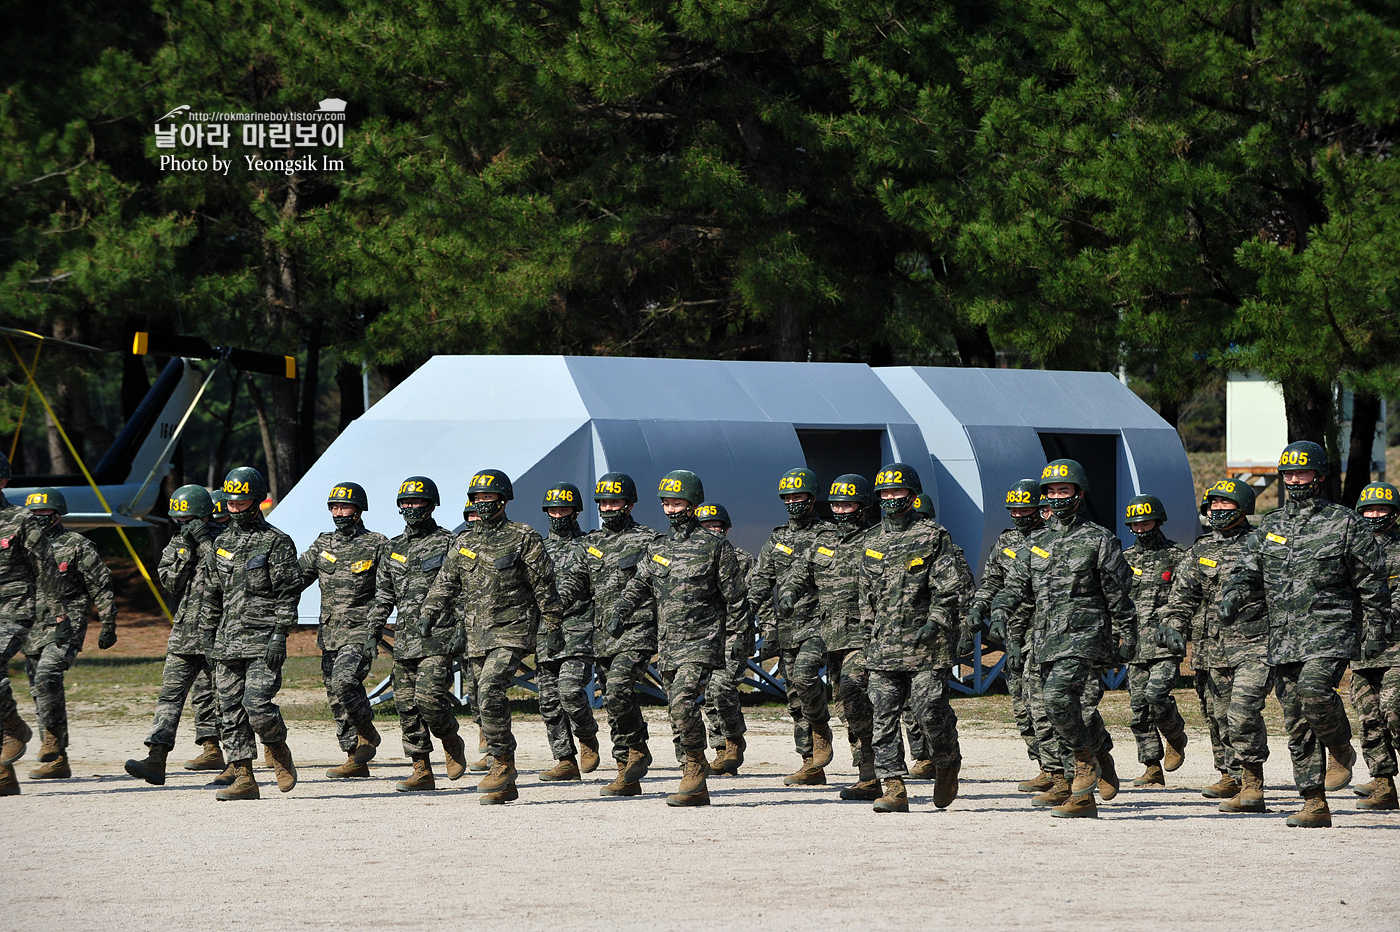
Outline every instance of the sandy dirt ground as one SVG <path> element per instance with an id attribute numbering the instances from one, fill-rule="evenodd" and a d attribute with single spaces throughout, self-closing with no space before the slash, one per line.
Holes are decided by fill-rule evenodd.
<path id="1" fill-rule="evenodd" d="M 1197 788 L 1213 779 L 1199 731 L 1167 790 L 1125 790 L 1093 820 L 1052 820 L 1014 789 L 1032 770 L 1011 727 L 977 725 L 963 730 L 962 796 L 945 812 L 931 806 L 931 783 L 911 782 L 912 813 L 881 815 L 835 794 L 854 772 L 841 746 L 827 787 L 785 788 L 780 777 L 796 765 L 787 724 L 770 718 L 754 725 L 743 776 L 710 780 L 713 807 L 680 811 L 663 805 L 679 776 L 659 758 L 638 799 L 600 799 L 607 764 L 580 784 L 540 784 L 536 773 L 550 764 L 539 718 L 519 716 L 520 801 L 503 807 L 479 807 L 472 774 L 449 784 L 438 762 L 435 793 L 397 794 L 392 785 L 408 773 L 394 724 L 380 720 L 385 742 L 368 781 L 330 781 L 323 769 L 342 760 L 329 722 L 291 722 L 291 742 L 302 780 L 291 794 L 278 794 L 270 772 L 260 769 L 261 801 L 217 804 L 204 776 L 175 768 L 165 788 L 149 787 L 124 775 L 121 763 L 141 751 L 146 722 L 73 722 L 73 780 L 38 785 L 25 780 L 23 796 L 2 801 L 7 826 L 0 847 L 0 929 L 433 929 L 454 928 L 659 930 L 708 928 L 829 929 L 1395 929 L 1400 923 L 1400 814 L 1355 812 L 1352 793 L 1335 794 L 1333 831 L 1285 829 L 1284 817 L 1296 808 L 1283 741 L 1273 740 L 1266 815 L 1221 815 Z M 1139 772 L 1127 734 L 1119 733 L 1117 758 L 1125 784 Z M 663 711 L 649 708 L 654 751 L 670 751 Z M 186 722 L 174 760 L 194 755 Z"/>

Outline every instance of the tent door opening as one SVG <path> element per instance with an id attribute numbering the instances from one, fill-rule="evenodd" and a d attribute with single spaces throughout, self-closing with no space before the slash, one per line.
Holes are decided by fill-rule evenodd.
<path id="1" fill-rule="evenodd" d="M 884 431 L 865 429 L 809 429 L 797 428 L 796 432 L 806 461 L 806 467 L 817 474 L 818 513 L 828 521 L 831 516 L 826 496 L 832 482 L 838 476 L 849 473 L 862 475 L 872 482 L 881 465 L 881 442 Z"/>
<path id="2" fill-rule="evenodd" d="M 1090 486 L 1087 502 L 1090 520 L 1107 528 L 1115 534 L 1119 532 L 1116 473 L 1118 436 L 1105 434 L 1053 433 L 1039 432 L 1039 437 L 1048 461 L 1063 458 L 1075 459 L 1085 468 Z"/>

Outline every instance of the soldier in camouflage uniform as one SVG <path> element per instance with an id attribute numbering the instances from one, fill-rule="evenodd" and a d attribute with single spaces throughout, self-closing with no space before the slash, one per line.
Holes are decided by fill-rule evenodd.
<path id="1" fill-rule="evenodd" d="M 825 646 L 820 637 L 815 590 L 804 592 L 801 602 L 777 596 L 777 585 L 794 564 L 804 559 L 818 535 L 834 526 L 818 517 L 815 508 L 816 473 L 801 468 L 788 471 L 780 480 L 777 488 L 790 517 L 786 524 L 776 527 L 759 553 L 750 581 L 750 607 L 767 649 L 778 649 L 779 669 L 786 682 L 788 712 L 793 721 L 795 750 L 802 758 L 802 766 L 783 780 L 788 785 L 820 785 L 826 782 L 824 767 L 833 759 L 826 689 L 818 674 L 825 661 Z"/>
<path id="2" fill-rule="evenodd" d="M 560 652 L 537 648 L 537 681 L 540 711 L 545 723 L 551 751 L 558 764 L 540 774 L 540 779 L 545 782 L 579 780 L 582 774 L 594 772 L 599 764 L 598 726 L 585 691 L 591 680 L 595 618 L 594 605 L 591 600 L 575 601 L 563 614 L 564 646 Z M 549 517 L 550 532 L 544 543 L 555 565 L 557 579 L 566 578 L 575 566 L 582 566 L 585 559 L 584 536 L 577 522 L 583 501 L 580 489 L 569 483 L 557 483 L 545 491 L 542 509 Z"/>
<path id="3" fill-rule="evenodd" d="M 704 501 L 703 485 L 695 473 L 676 469 L 661 479 L 657 494 L 672 526 L 667 536 L 649 543 L 635 572 L 616 601 L 607 625 L 609 635 L 620 636 L 629 618 L 642 606 L 655 604 L 658 638 L 658 668 L 665 684 L 673 733 L 678 734 L 685 757 L 679 791 L 666 799 L 670 806 L 704 806 L 710 803 L 706 779 L 710 769 L 705 755 L 706 737 L 700 706 L 705 686 L 713 671 L 725 666 L 727 620 L 745 617 L 747 593 L 743 573 L 727 538 L 704 529 L 695 518 L 695 508 Z M 736 642 L 731 659 L 743 650 L 743 642 Z"/>
<path id="4" fill-rule="evenodd" d="M 1106 733 L 1097 714 L 1083 697 L 1095 695 L 1091 679 L 1097 680 L 1095 665 L 1104 662 L 1112 648 L 1115 627 L 1121 639 L 1119 651 L 1130 655 L 1136 649 L 1133 605 L 1130 594 L 1132 574 L 1115 535 L 1087 519 L 1083 505 L 1088 483 L 1081 464 L 1062 458 L 1046 465 L 1039 480 L 1054 515 L 1046 527 L 1029 535 L 1026 548 L 1008 568 L 1007 585 L 991 602 L 996 625 L 1002 625 L 1022 605 L 1034 600 L 1035 608 L 1029 646 L 1035 665 L 1033 687 L 1042 698 L 1066 768 L 1070 765 L 1064 755 L 1073 754 L 1074 779 L 1063 802 L 1051 809 L 1055 818 L 1097 817 L 1094 789 L 1100 788 L 1100 768 L 1104 766 Z M 1020 666 L 1021 660 L 1013 649 L 1008 660 Z M 1109 786 L 1116 793 L 1116 777 Z"/>
<path id="5" fill-rule="evenodd" d="M 860 565 L 864 551 L 863 536 L 870 524 L 867 514 L 873 501 L 870 480 L 856 474 L 845 474 L 834 479 L 827 496 L 835 525 L 822 531 L 802 561 L 795 561 L 782 584 L 781 594 L 796 602 L 808 591 L 816 591 L 821 637 L 827 648 L 826 666 L 858 771 L 858 782 L 841 790 L 841 799 L 873 801 L 881 797 L 881 784 L 876 774 L 873 747 L 873 712 L 867 690 L 870 677 L 864 660 L 869 628 L 862 622 L 859 581 Z"/>
<path id="6" fill-rule="evenodd" d="M 66 750 L 68 743 L 68 723 L 65 696 L 64 673 L 71 667 L 85 640 L 89 607 L 95 607 L 103 624 L 98 646 L 105 651 L 116 643 L 115 603 L 110 574 L 94 546 L 86 537 L 64 528 L 60 520 L 67 511 L 66 500 L 56 488 L 39 488 L 27 496 L 26 505 L 43 528 L 58 569 L 59 596 L 64 622 L 58 622 L 52 614 L 40 615 L 30 630 L 24 645 L 26 672 L 35 703 L 42 739 L 38 766 L 28 773 L 32 779 L 64 779 L 72 776 Z"/>
<path id="7" fill-rule="evenodd" d="M 1361 723 L 1362 748 L 1372 779 L 1355 790 L 1362 798 L 1356 808 L 1366 810 L 1394 810 L 1400 807 L 1396 789 L 1397 753 L 1400 748 L 1400 635 L 1395 628 L 1395 615 L 1400 609 L 1400 533 L 1395 525 L 1400 507 L 1400 491 L 1389 483 L 1375 482 L 1365 487 L 1360 494 L 1357 509 L 1384 551 L 1391 602 L 1391 626 L 1388 634 L 1383 630 L 1373 631 L 1373 636 L 1364 643 L 1361 658 L 1352 661 L 1351 697 Z"/>
<path id="8" fill-rule="evenodd" d="M 950 536 L 938 523 L 919 519 L 913 504 L 921 489 L 917 472 L 905 463 L 891 463 L 880 470 L 874 486 L 883 516 L 880 524 L 864 532 L 859 587 L 862 622 L 869 632 L 865 653 L 873 718 L 872 740 L 877 774 L 883 779 L 883 794 L 874 803 L 875 812 L 908 812 L 904 750 L 900 732 L 900 712 L 911 701 L 937 770 L 934 803 L 944 809 L 956 798 L 961 760 L 954 715 L 947 702 L 948 672 L 952 662 L 950 640 L 958 631 L 961 580 Z"/>
<path id="9" fill-rule="evenodd" d="M 362 515 L 368 508 L 366 491 L 356 482 L 340 482 L 333 487 L 326 502 L 336 528 L 320 535 L 298 559 L 305 587 L 319 583 L 321 598 L 317 643 L 320 649 L 323 683 L 336 725 L 338 743 L 347 756 L 345 762 L 325 772 L 330 779 L 367 778 L 370 774 L 367 763 L 375 757 L 381 739 L 373 723 L 374 715 L 363 683 L 377 654 L 378 632 L 370 625 L 370 608 L 375 599 L 377 569 L 387 556 L 388 538 L 364 527 Z"/>
<path id="10" fill-rule="evenodd" d="M 713 673 L 705 690 L 705 711 L 710 746 L 716 750 L 716 756 L 710 767 L 714 775 L 736 775 L 744 760 L 746 727 L 738 688 L 745 678 L 749 659 L 755 650 L 755 637 L 753 625 L 747 614 L 748 577 L 756 564 L 756 558 L 735 545 L 734 554 L 745 582 L 745 617 L 726 620 L 725 665 Z M 726 509 L 721 504 L 707 503 L 696 509 L 696 516 L 703 527 L 726 537 L 732 524 Z"/>
<path id="11" fill-rule="evenodd" d="M 259 789 L 252 770 L 256 736 L 261 738 L 274 769 L 280 792 L 289 792 L 297 783 L 297 770 L 286 742 L 287 730 L 275 698 L 280 689 L 288 635 L 295 625 L 302 578 L 294 543 L 289 536 L 267 523 L 258 507 L 268 492 L 263 476 L 251 466 L 232 469 L 224 481 L 225 505 L 232 516 L 229 528 L 216 540 L 201 633 L 202 643 L 214 642 L 209 656 L 215 663 L 215 678 L 225 751 L 237 775 L 233 783 L 215 792 L 217 801 L 259 799 Z"/>
<path id="12" fill-rule="evenodd" d="M 1135 739 L 1139 762 L 1145 765 L 1145 772 L 1133 781 L 1133 786 L 1165 786 L 1164 772 L 1176 771 L 1183 761 L 1187 737 L 1183 720 L 1172 693 L 1183 656 L 1157 643 L 1157 630 L 1170 595 L 1177 565 L 1186 553 L 1160 530 L 1168 518 L 1161 500 L 1152 495 L 1138 495 L 1126 504 L 1125 523 L 1137 541 L 1123 553 L 1133 574 L 1132 597 L 1135 608 L 1135 653 L 1120 657 L 1127 665 L 1131 713 L 1130 727 Z"/>
<path id="13" fill-rule="evenodd" d="M 514 739 L 507 690 L 523 658 L 534 650 L 537 633 L 543 623 L 547 651 L 563 651 L 562 609 L 556 589 L 555 567 L 538 532 L 525 524 L 508 520 L 504 505 L 514 497 L 510 480 L 502 471 L 491 469 L 474 474 L 467 493 L 478 518 L 454 538 L 444 566 L 423 603 L 420 627 L 425 630 L 456 611 L 464 618 L 467 650 L 475 679 L 482 726 L 492 761 L 491 769 L 478 785 L 481 805 L 495 805 L 518 799 Z"/>
<path id="14" fill-rule="evenodd" d="M 1296 787 L 1305 800 L 1304 808 L 1286 821 L 1290 827 L 1331 827 L 1331 818 L 1325 794 L 1326 751 L 1330 750 L 1348 769 L 1356 753 L 1350 747 L 1351 729 L 1336 687 L 1363 640 L 1383 640 L 1391 622 L 1385 556 L 1372 531 L 1357 513 L 1318 496 L 1328 470 L 1326 452 L 1317 444 L 1303 440 L 1285 447 L 1279 466 L 1288 494 L 1287 504 L 1266 516 L 1244 543 L 1243 552 L 1223 590 L 1217 614 L 1222 625 L 1235 624 L 1261 584 L 1268 609 L 1268 659 L 1278 680 L 1277 694 L 1284 713 Z"/>
<path id="15" fill-rule="evenodd" d="M 420 606 L 443 567 L 453 534 L 438 524 L 432 514 L 441 501 L 435 483 L 425 476 L 411 476 L 399 485 L 396 503 L 405 523 L 404 531 L 389 542 L 386 558 L 379 561 L 366 650 L 371 656 L 377 652 L 384 627 L 396 610 L 393 650 L 394 663 L 393 678 L 394 698 L 399 717 L 405 754 L 413 761 L 413 773 L 394 787 L 399 792 L 435 790 L 435 778 L 430 763 L 433 735 L 442 743 L 448 779 L 457 780 L 466 770 L 465 749 L 453 711 L 455 701 L 451 695 L 453 663 L 465 650 L 465 635 L 455 614 L 450 614 L 424 636 L 419 630 Z"/>
<path id="16" fill-rule="evenodd" d="M 631 513 L 637 499 L 634 481 L 624 473 L 608 472 L 597 481 L 594 494 L 602 528 L 586 537 L 583 563 L 572 565 L 560 584 L 560 597 L 566 607 L 591 599 L 595 614 L 594 645 L 597 678 L 603 687 L 617 776 L 599 791 L 602 796 L 640 796 L 640 780 L 647 772 L 652 759 L 648 746 L 649 733 L 634 689 L 646 674 L 649 661 L 657 649 L 655 605 L 650 602 L 639 603 L 618 636 L 605 629 L 608 611 L 636 572 L 647 548 L 661 536 L 632 518 Z"/>
<path id="17" fill-rule="evenodd" d="M 207 680 L 211 664 L 206 651 L 213 645 L 201 643 L 200 633 L 215 537 L 209 523 L 214 508 L 209 493 L 200 485 L 185 485 L 175 490 L 169 501 L 168 513 L 178 530 L 162 552 L 158 569 L 159 581 L 176 605 L 167 650 L 152 731 L 145 743 L 149 751 L 146 759 L 126 761 L 125 772 L 156 786 L 165 784 L 166 758 L 174 743 L 184 704 L 189 696 L 195 715 L 195 737 L 206 753 L 184 765 L 186 769 L 224 771 L 226 764 L 219 744 L 218 709 L 211 691 L 207 696 L 194 690 L 201 679 Z"/>

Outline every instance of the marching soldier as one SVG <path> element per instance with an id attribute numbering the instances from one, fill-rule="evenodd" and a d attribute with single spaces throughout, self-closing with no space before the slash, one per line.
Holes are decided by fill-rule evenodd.
<path id="1" fill-rule="evenodd" d="M 621 635 L 627 622 L 640 606 L 655 603 L 658 637 L 658 666 L 666 687 L 673 732 L 678 735 L 685 757 L 679 791 L 666 799 L 670 806 L 704 806 L 710 804 L 706 778 L 710 771 L 705 755 L 706 737 L 700 709 L 703 689 L 713 671 L 725 665 L 726 621 L 743 617 L 746 610 L 745 580 L 728 538 L 706 531 L 695 518 L 695 508 L 704 501 L 703 485 L 695 473 L 676 469 L 661 479 L 657 493 L 671 526 L 668 536 L 649 543 L 635 573 L 618 598 L 607 626 L 612 637 Z M 741 651 L 743 642 L 735 642 L 734 655 Z"/>
<path id="2" fill-rule="evenodd" d="M 744 680 L 755 645 L 754 629 L 747 612 L 747 580 L 757 560 L 744 549 L 734 546 L 734 553 L 745 581 L 745 617 L 728 620 L 726 626 L 725 665 L 713 673 L 706 689 L 705 716 L 708 723 L 709 745 L 716 750 L 716 756 L 710 767 L 714 775 L 736 775 L 744 760 L 746 727 L 740 699 L 739 686 Z M 696 509 L 696 517 L 704 528 L 726 537 L 732 524 L 726 508 L 721 504 L 707 503 Z"/>
<path id="3" fill-rule="evenodd" d="M 281 686 L 287 636 L 296 624 L 298 600 L 303 587 L 295 546 L 289 536 L 266 522 L 259 507 L 268 491 L 261 473 L 250 466 L 233 468 L 224 480 L 225 507 L 231 514 L 230 526 L 216 541 L 200 641 L 214 643 L 210 658 L 215 661 L 215 679 L 225 752 L 237 776 L 233 783 L 215 792 L 218 801 L 257 799 L 260 793 L 252 768 L 256 735 L 263 741 L 281 792 L 290 792 L 297 783 L 297 770 L 286 742 L 287 730 L 275 697 Z"/>
<path id="4" fill-rule="evenodd" d="M 404 532 L 389 541 L 386 558 L 379 560 L 373 605 L 370 611 L 366 651 L 372 658 L 377 652 L 385 625 L 395 609 L 393 686 L 405 753 L 413 762 L 413 773 L 394 787 L 399 792 L 429 791 L 437 788 L 430 762 L 433 735 L 441 741 L 449 780 L 459 779 L 466 770 L 465 748 L 453 710 L 451 691 L 453 661 L 465 652 L 465 634 L 455 613 L 450 613 L 424 635 L 418 627 L 421 605 L 443 567 L 453 534 L 438 524 L 432 514 L 441 501 L 434 481 L 424 476 L 411 476 L 399 486 L 396 503 L 405 524 Z"/>
<path id="5" fill-rule="evenodd" d="M 1161 500 L 1151 495 L 1138 495 L 1127 503 L 1124 521 L 1137 540 L 1124 554 L 1132 573 L 1132 597 L 1135 608 L 1135 652 L 1120 654 L 1119 659 L 1127 664 L 1131 714 L 1130 727 L 1134 735 L 1139 762 L 1145 765 L 1145 773 L 1133 781 L 1134 786 L 1165 786 L 1164 772 L 1176 771 L 1183 761 L 1187 737 L 1184 723 L 1171 692 L 1179 672 L 1183 655 L 1157 643 L 1156 633 L 1170 595 L 1177 565 L 1186 553 L 1160 530 L 1168 518 Z"/>
<path id="6" fill-rule="evenodd" d="M 210 526 L 214 506 L 209 492 L 199 485 L 186 485 L 176 489 L 169 500 L 169 515 L 179 530 L 163 550 L 158 569 L 161 585 L 176 603 L 152 731 L 146 742 L 148 753 L 146 759 L 126 761 L 125 772 L 156 786 L 165 784 L 166 758 L 174 743 L 187 696 L 195 714 L 195 741 L 205 749 L 203 755 L 186 763 L 184 769 L 223 771 L 227 765 L 220 746 L 219 715 L 211 685 L 209 651 L 213 644 L 201 642 L 201 626 L 216 534 Z"/>
<path id="7" fill-rule="evenodd" d="M 116 609 L 111 576 L 93 544 L 85 537 L 63 527 L 62 516 L 67 513 L 66 498 L 55 488 L 39 488 L 26 497 L 26 505 L 45 532 L 58 570 L 58 591 L 64 621 L 41 616 L 31 628 L 24 647 L 27 675 L 34 699 L 42 737 L 38 767 L 28 772 L 31 779 L 64 779 L 72 776 L 67 754 L 68 728 L 64 676 L 81 650 L 86 635 L 89 607 L 95 607 L 102 624 L 98 645 L 102 651 L 116 645 Z"/>
<path id="8" fill-rule="evenodd" d="M 1266 516 L 1244 543 L 1243 552 L 1223 590 L 1218 610 L 1219 621 L 1226 626 L 1240 623 L 1256 589 L 1262 585 L 1269 618 L 1267 660 L 1273 667 L 1289 739 L 1296 788 L 1305 801 L 1303 809 L 1286 820 L 1290 827 L 1331 827 L 1331 817 L 1325 794 L 1327 751 L 1348 771 L 1356 753 L 1350 746 L 1351 730 L 1336 686 L 1364 640 L 1383 641 L 1391 624 L 1385 555 L 1370 528 L 1356 512 L 1328 501 L 1319 494 L 1329 468 L 1324 448 L 1315 443 L 1303 441 L 1287 445 L 1278 464 L 1288 493 L 1287 504 Z"/>
<path id="9" fill-rule="evenodd" d="M 1390 483 L 1374 482 L 1365 487 L 1359 497 L 1357 509 L 1383 549 L 1391 598 L 1392 616 L 1390 633 L 1383 638 L 1370 637 L 1363 645 L 1361 659 L 1352 661 L 1351 696 L 1361 722 L 1362 748 L 1372 778 L 1370 782 L 1356 788 L 1357 794 L 1366 797 L 1357 802 L 1357 808 L 1365 810 L 1394 810 L 1400 807 L 1396 788 L 1397 752 L 1400 748 L 1400 639 L 1395 630 L 1395 613 L 1400 607 L 1400 535 L 1396 527 L 1397 510 L 1400 506 L 1400 492 Z"/>
<path id="10" fill-rule="evenodd" d="M 599 765 L 598 726 L 585 690 L 591 680 L 593 652 L 594 606 L 592 600 L 576 601 L 563 614 L 564 645 L 561 652 L 553 652 L 544 645 L 537 646 L 537 681 L 540 710 L 556 766 L 539 774 L 542 781 L 581 780 L 581 773 L 592 773 Z M 555 484 L 545 491 L 542 508 L 550 520 L 550 532 L 543 542 L 555 565 L 557 579 L 567 578 L 575 566 L 582 566 L 585 556 L 582 542 L 585 536 L 578 525 L 577 516 L 582 510 L 582 495 L 577 487 L 567 482 Z"/>
<path id="11" fill-rule="evenodd" d="M 360 484 L 342 481 L 333 487 L 326 502 L 336 528 L 320 535 L 299 558 L 304 587 L 319 583 L 321 595 L 320 620 L 317 638 L 324 686 L 336 725 L 338 745 L 348 754 L 345 762 L 325 772 L 332 779 L 365 778 L 371 775 L 367 763 L 374 758 L 381 739 L 373 724 L 374 715 L 363 682 L 377 653 L 378 633 L 370 624 L 370 609 L 375 600 L 377 569 L 385 556 L 389 541 L 382 534 L 364 528 L 362 514 L 368 509 L 367 494 Z"/>
<path id="12" fill-rule="evenodd" d="M 482 728 L 493 764 L 478 786 L 481 805 L 497 805 L 517 799 L 515 749 L 507 690 L 523 658 L 534 650 L 537 631 L 543 622 L 548 651 L 563 650 L 562 610 L 555 587 L 555 569 L 540 535 L 529 525 L 508 520 L 504 506 L 514 497 L 511 482 L 504 472 L 488 468 L 473 475 L 467 495 L 478 518 L 454 538 L 444 566 L 423 603 L 420 632 L 430 630 L 455 611 L 464 617 L 467 651 L 473 671 Z"/>
<path id="13" fill-rule="evenodd" d="M 817 536 L 833 527 L 818 517 L 815 508 L 816 475 L 810 469 L 800 468 L 785 472 L 777 488 L 790 517 L 787 523 L 776 527 L 759 553 L 750 581 L 749 602 L 767 649 L 777 647 L 781 672 L 786 682 L 788 711 L 793 721 L 795 750 L 802 758 L 802 766 L 783 780 L 786 785 L 819 785 L 827 783 L 824 769 L 833 756 L 825 685 L 818 674 L 825 661 L 825 646 L 820 637 L 815 590 L 804 591 L 802 601 L 776 596 L 778 584 L 796 562 L 805 559 Z"/>

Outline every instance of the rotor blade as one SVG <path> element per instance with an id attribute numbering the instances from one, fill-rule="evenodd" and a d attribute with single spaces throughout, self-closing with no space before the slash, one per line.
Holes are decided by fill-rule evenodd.
<path id="1" fill-rule="evenodd" d="M 204 359 L 220 358 L 217 350 L 201 337 L 162 333 L 136 332 L 131 352 L 135 355 L 148 355 L 175 356 Z"/>
<path id="2" fill-rule="evenodd" d="M 110 352 L 100 348 L 72 341 L 46 336 L 28 331 L 5 327 L 0 327 L 0 333 L 9 336 L 33 342 L 38 342 L 91 352 Z"/>
<path id="3" fill-rule="evenodd" d="M 292 379 L 296 379 L 296 358 L 292 356 L 284 356 L 234 348 L 227 351 L 227 359 L 233 365 L 246 371 L 262 373 Z"/>

